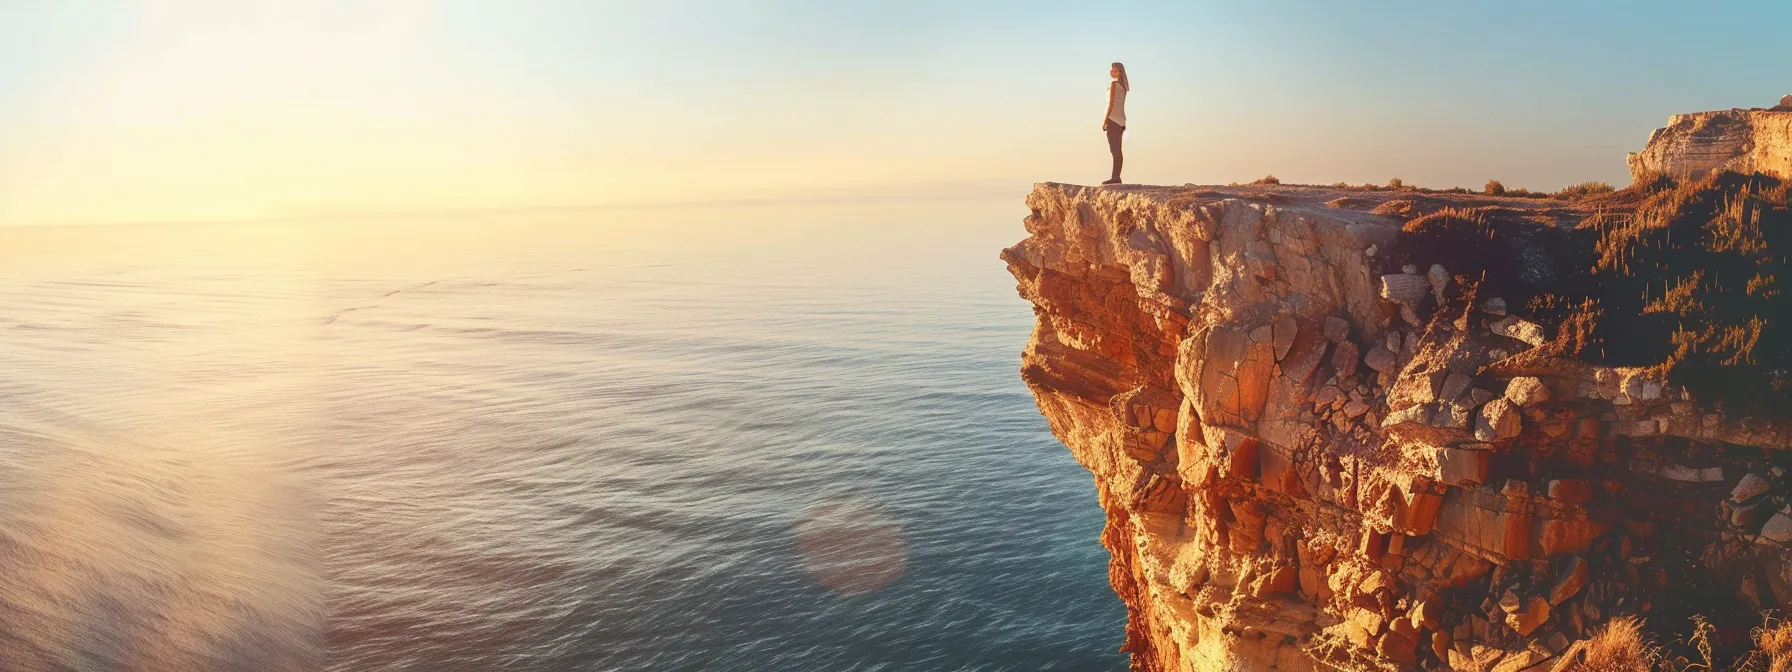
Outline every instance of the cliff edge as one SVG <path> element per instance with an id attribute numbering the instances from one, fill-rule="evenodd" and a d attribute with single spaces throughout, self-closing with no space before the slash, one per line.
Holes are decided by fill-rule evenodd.
<path id="1" fill-rule="evenodd" d="M 1715 624 L 1720 655 L 1761 622 L 1758 611 L 1792 603 L 1792 434 L 1786 299 L 1778 284 L 1792 225 L 1787 186 L 1771 175 L 1721 173 L 1695 179 L 1656 178 L 1628 189 L 1577 201 L 1382 190 L 1282 186 L 1094 188 L 1040 183 L 1028 197 L 1027 238 L 1001 254 L 1038 319 L 1020 368 L 1053 432 L 1096 477 L 1113 588 L 1129 609 L 1125 644 L 1135 670 L 1551 670 L 1599 625 L 1624 614 L 1644 616 L 1651 627 L 1682 631 L 1695 613 Z"/>

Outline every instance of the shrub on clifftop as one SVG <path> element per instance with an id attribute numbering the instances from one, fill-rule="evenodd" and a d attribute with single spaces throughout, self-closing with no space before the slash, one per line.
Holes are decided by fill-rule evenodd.
<path id="1" fill-rule="evenodd" d="M 1612 193 L 1616 190 L 1609 184 L 1602 182 L 1587 182 L 1566 187 L 1554 194 L 1555 198 L 1566 200 L 1578 200 Z"/>
<path id="2" fill-rule="evenodd" d="M 1501 297 L 1508 306 L 1522 306 L 1521 316 L 1545 326 L 1555 337 L 1544 345 L 1548 353 L 1608 366 L 1657 367 L 1673 385 L 1688 387 L 1694 397 L 1730 413 L 1792 418 L 1792 297 L 1785 286 L 1792 278 L 1792 187 L 1773 176 L 1726 173 L 1682 184 L 1666 178 L 1644 180 L 1631 188 L 1598 197 L 1615 208 L 1590 214 L 1575 228 L 1553 225 L 1532 210 L 1503 206 L 1451 207 L 1421 215 L 1408 201 L 1388 201 L 1376 213 L 1411 218 L 1376 261 L 1379 273 L 1398 273 L 1408 264 L 1424 270 L 1438 263 L 1463 287 L 1473 286 L 1478 297 Z M 1571 193 L 1599 194 L 1596 185 L 1577 185 Z M 1518 195 L 1495 181 L 1487 191 Z"/>
<path id="3" fill-rule="evenodd" d="M 1767 175 L 1742 175 L 1728 172 L 1649 194 L 1631 217 L 1599 226 L 1595 272 L 1602 279 L 1599 300 L 1605 312 L 1606 356 L 1623 365 L 1661 365 L 1675 382 L 1693 388 L 1700 398 L 1726 401 L 1744 410 L 1768 410 L 1780 416 L 1792 413 L 1792 324 L 1792 298 L 1785 293 L 1782 278 L 1788 276 L 1788 252 L 1792 250 L 1792 192 L 1787 184 Z"/>

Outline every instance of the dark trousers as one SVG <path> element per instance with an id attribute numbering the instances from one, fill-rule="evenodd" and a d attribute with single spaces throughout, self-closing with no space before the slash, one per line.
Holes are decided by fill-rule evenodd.
<path id="1" fill-rule="evenodd" d="M 1113 160 L 1112 179 L 1116 180 L 1120 178 L 1123 163 L 1122 142 L 1122 137 L 1125 127 L 1110 120 L 1107 125 L 1106 134 L 1108 143 Z"/>

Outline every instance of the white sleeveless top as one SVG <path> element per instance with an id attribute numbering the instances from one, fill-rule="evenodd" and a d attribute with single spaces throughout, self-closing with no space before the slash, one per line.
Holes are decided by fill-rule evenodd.
<path id="1" fill-rule="evenodd" d="M 1109 119 L 1123 127 L 1126 125 L 1125 107 L 1127 88 L 1119 85 L 1119 80 L 1113 80 L 1110 84 L 1110 89 L 1113 94 L 1112 110 L 1108 117 Z"/>

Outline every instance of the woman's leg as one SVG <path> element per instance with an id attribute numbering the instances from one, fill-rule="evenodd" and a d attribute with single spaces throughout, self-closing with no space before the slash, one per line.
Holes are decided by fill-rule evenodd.
<path id="1" fill-rule="evenodd" d="M 1119 183 L 1123 165 L 1122 136 L 1125 128 L 1118 124 L 1110 123 L 1107 133 L 1108 142 L 1113 161 L 1111 181 Z"/>

